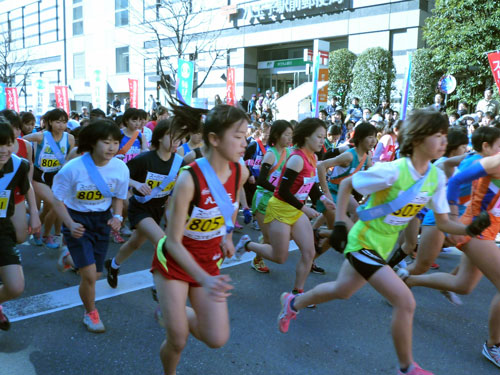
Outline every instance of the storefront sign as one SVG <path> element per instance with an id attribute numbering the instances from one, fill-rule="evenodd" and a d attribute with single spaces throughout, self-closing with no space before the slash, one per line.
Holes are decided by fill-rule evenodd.
<path id="1" fill-rule="evenodd" d="M 177 79 L 176 86 L 177 98 L 188 105 L 191 105 L 192 99 L 193 82 L 194 72 L 194 65 L 192 61 L 188 61 L 179 59 L 178 64 Z"/>
<path id="2" fill-rule="evenodd" d="M 259 62 L 258 65 L 258 69 L 268 69 L 279 68 L 297 66 L 305 66 L 306 64 L 310 64 L 313 62 L 306 62 L 302 59 L 298 58 L 299 59 L 291 59 L 283 60 L 269 61 Z"/>
<path id="3" fill-rule="evenodd" d="M 55 93 L 56 107 L 62 109 L 69 115 L 70 111 L 69 99 L 68 90 L 68 86 L 55 86 Z"/>
<path id="4" fill-rule="evenodd" d="M 48 110 L 49 100 L 50 97 L 48 80 L 42 77 L 32 78 L 32 90 L 33 88 L 32 96 L 33 104 L 32 102 L 33 107 L 33 111 L 35 115 L 42 115 Z"/>
<path id="5" fill-rule="evenodd" d="M 243 19 L 251 24 L 262 23 L 266 23 L 305 17 L 340 11 L 349 7 L 349 0 L 263 0 L 256 1 L 243 5 Z"/>
<path id="6" fill-rule="evenodd" d="M 497 87 L 500 92 L 500 52 L 496 52 L 488 54 L 488 58 L 490 65 Z"/>

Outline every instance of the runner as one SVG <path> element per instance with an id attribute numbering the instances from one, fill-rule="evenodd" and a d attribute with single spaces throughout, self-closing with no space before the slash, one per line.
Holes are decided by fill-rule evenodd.
<path id="1" fill-rule="evenodd" d="M 159 225 L 165 211 L 167 200 L 173 190 L 177 175 L 183 163 L 182 157 L 175 153 L 179 145 L 179 141 L 174 135 L 173 140 L 170 135 L 172 119 L 159 121 L 153 132 L 152 145 L 155 150 L 144 153 L 131 160 L 127 163 L 130 173 L 130 180 L 129 184 L 133 189 L 134 194 L 129 200 L 128 215 L 133 233 L 129 240 L 121 246 L 114 258 L 105 260 L 105 267 L 107 271 L 107 282 L 113 288 L 117 287 L 119 270 L 124 261 L 128 258 L 148 240 L 155 246 L 164 237 L 165 233 Z"/>
<path id="2" fill-rule="evenodd" d="M 452 291 L 459 294 L 468 294 L 473 291 L 484 274 L 496 288 L 497 292 L 490 304 L 489 319 L 489 335 L 482 349 L 482 354 L 499 368 L 500 366 L 500 255 L 495 239 L 500 231 L 500 194 L 499 190 L 500 180 L 500 138 L 491 145 L 482 144 L 492 148 L 493 156 L 486 157 L 471 165 L 451 178 L 448 184 L 448 199 L 452 212 L 452 218 L 458 221 L 458 213 L 459 193 L 461 185 L 477 180 L 473 183 L 471 201 L 460 221 L 466 225 L 486 209 L 492 224 L 486 230 L 482 231 L 481 236 L 476 238 L 464 237 L 457 246 L 463 253 L 457 274 L 436 273 L 427 275 L 410 276 L 404 281 L 410 286 L 424 286 L 440 290 Z"/>
<path id="3" fill-rule="evenodd" d="M 447 214 L 449 207 L 444 197 L 446 192 L 444 174 L 431 164 L 431 160 L 439 158 L 445 151 L 448 123 L 443 116 L 435 112 L 417 110 L 412 113 L 400 133 L 400 152 L 405 157 L 389 163 L 378 163 L 367 171 L 360 172 L 342 181 L 338 196 L 337 219 L 332 237 L 332 246 L 339 251 L 345 250 L 346 257 L 336 281 L 318 285 L 310 291 L 298 296 L 288 293 L 282 293 L 281 300 L 283 307 L 278 319 L 279 330 L 284 333 L 288 331 L 290 320 L 295 319 L 298 311 L 312 303 L 322 303 L 336 299 L 347 299 L 368 282 L 393 305 L 392 334 L 399 364 L 398 374 L 427 375 L 433 373 L 421 369 L 412 359 L 412 326 L 415 303 L 412 293 L 386 262 L 399 234 L 424 205 L 429 202 L 435 211 L 437 224 L 440 229 L 449 233 L 462 234 L 469 233 L 475 235 L 481 233 L 476 223 L 466 226 L 450 221 Z M 347 236 L 346 211 L 351 192 L 353 188 L 366 195 L 370 195 L 367 205 L 359 211 L 360 220 L 355 223 Z M 483 215 L 482 228 L 487 227 Z"/>
<path id="4" fill-rule="evenodd" d="M 79 152 L 87 153 L 68 162 L 55 177 L 53 189 L 55 198 L 54 208 L 58 216 L 64 223 L 63 234 L 75 266 L 78 268 L 81 279 L 79 291 L 85 310 L 83 322 L 88 331 L 96 333 L 104 332 L 105 328 L 95 306 L 95 282 L 101 275 L 109 243 L 109 229 L 119 230 L 123 218 L 122 213 L 123 202 L 127 196 L 129 172 L 125 164 L 114 156 L 118 150 L 121 137 L 120 129 L 111 121 L 98 119 L 84 128 L 79 135 Z"/>
<path id="5" fill-rule="evenodd" d="M 283 168 L 290 155 L 290 150 L 288 147 L 292 141 L 293 130 L 291 125 L 288 121 L 282 120 L 278 120 L 273 123 L 270 131 L 268 143 L 270 147 L 264 156 L 260 169 L 259 174 L 256 191 L 252 203 L 252 211 L 262 232 L 263 237 L 262 243 L 269 244 L 269 235 L 268 224 L 264 224 L 265 214 L 269 200 L 273 195 L 277 186 Z M 256 255 L 251 263 L 251 267 L 259 272 L 268 273 L 269 269 L 260 256 Z"/>
<path id="6" fill-rule="evenodd" d="M 42 242 L 34 235 L 35 244 L 44 244 L 47 248 L 56 249 L 61 245 L 61 227 L 62 223 L 53 210 L 52 206 L 54 198 L 52 190 L 51 190 L 54 177 L 66 162 L 67 155 L 74 145 L 74 137 L 66 132 L 68 117 L 65 111 L 61 109 L 55 109 L 46 113 L 43 117 L 47 130 L 41 132 L 29 134 L 22 138 L 29 142 L 33 142 L 36 146 L 36 152 L 34 164 L 33 182 L 33 186 L 37 200 L 43 202 L 43 211 L 41 218 L 44 226 L 43 233 Z M 52 226 L 54 229 L 54 236 L 51 235 Z"/>
<path id="7" fill-rule="evenodd" d="M 183 143 L 179 148 L 178 146 L 177 152 L 180 156 L 184 157 L 185 156 L 192 151 L 197 149 L 201 149 L 202 148 L 204 144 L 202 136 L 202 133 L 198 132 L 200 133 L 193 133 L 189 135 L 189 141 L 185 143 Z"/>
<path id="8" fill-rule="evenodd" d="M 261 244 L 248 240 L 244 247 L 238 251 L 237 256 L 246 251 L 252 251 L 264 258 L 280 264 L 285 262 L 288 258 L 290 237 L 295 241 L 301 252 L 301 257 L 297 265 L 293 293 L 303 293 L 305 282 L 310 272 L 313 260 L 315 254 L 313 232 L 310 219 L 317 217 L 319 213 L 304 203 L 309 195 L 314 202 L 321 198 L 329 210 L 334 208 L 334 204 L 322 194 L 316 181 L 316 152 L 322 148 L 326 132 L 324 122 L 318 119 L 308 118 L 299 123 L 294 131 L 292 140 L 295 148 L 282 170 L 278 184 L 279 188 L 275 191 L 267 206 L 264 223 L 269 225 L 269 244 Z"/>
<path id="9" fill-rule="evenodd" d="M 234 253 L 231 230 L 237 213 L 237 198 L 243 182 L 248 176 L 247 170 L 241 167 L 237 160 L 244 154 L 246 144 L 245 133 L 249 119 L 244 112 L 232 106 L 217 105 L 207 114 L 203 128 L 203 139 L 207 148 L 205 157 L 194 162 L 179 175 L 169 209 L 169 221 L 167 236 L 160 241 L 155 252 L 152 268 L 160 305 L 166 328 L 166 339 L 161 346 L 160 355 L 165 374 L 174 374 L 189 333 L 212 348 L 222 347 L 229 338 L 229 321 L 227 301 L 231 287 L 228 275 L 219 275 L 219 267 L 224 257 L 231 257 Z M 205 110 L 171 104 L 174 115 L 171 132 L 175 134 L 190 131 L 196 133 L 200 127 L 200 116 Z M 192 307 L 186 307 L 188 296 Z M 172 218 L 188 218 L 185 221 Z"/>
<path id="10" fill-rule="evenodd" d="M 30 188 L 30 184 L 28 175 L 30 166 L 27 161 L 16 156 L 13 152 L 15 141 L 14 133 L 9 123 L 4 117 L 0 115 L 0 171 L 1 175 L 0 182 L 0 240 L 2 244 L 0 252 L 0 277 L 2 281 L 0 285 L 0 304 L 15 298 L 22 294 L 24 287 L 24 278 L 20 254 L 16 247 L 16 227 L 10 219 L 14 215 L 15 206 L 12 192 L 18 190 L 20 194 L 26 194 Z M 40 229 L 40 223 L 36 203 L 32 195 L 27 195 L 30 215 L 30 230 L 37 233 Z M 7 330 L 11 327 L 8 317 L 4 314 L 0 305 L 0 329 Z"/>

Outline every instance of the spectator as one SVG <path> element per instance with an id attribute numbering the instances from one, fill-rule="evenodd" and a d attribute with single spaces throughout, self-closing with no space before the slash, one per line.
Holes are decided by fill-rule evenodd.
<path id="1" fill-rule="evenodd" d="M 270 90 L 266 90 L 266 95 L 262 103 L 262 111 L 266 113 L 270 113 L 271 111 L 272 92 Z"/>
<path id="2" fill-rule="evenodd" d="M 124 101 L 124 105 L 123 112 L 124 112 L 128 109 L 130 108 L 130 102 L 129 98 L 125 98 Z"/>
<path id="3" fill-rule="evenodd" d="M 111 104 L 112 108 L 116 109 L 116 112 L 119 112 L 121 108 L 121 102 L 118 96 L 119 95 L 114 95 L 114 99 Z"/>
<path id="4" fill-rule="evenodd" d="M 242 95 L 239 100 L 238 102 L 241 107 L 242 110 L 245 111 L 247 110 L 249 103 L 244 97 L 243 95 Z"/>
<path id="5" fill-rule="evenodd" d="M 468 106 L 466 102 L 461 101 L 458 105 L 457 113 L 459 116 L 460 117 L 465 116 L 467 113 L 468 115 Z"/>
<path id="6" fill-rule="evenodd" d="M 146 108 L 148 113 L 152 115 L 157 108 L 156 101 L 154 98 L 152 94 L 150 94 L 147 101 Z"/>
<path id="7" fill-rule="evenodd" d="M 326 108 L 326 113 L 327 111 L 328 116 L 332 117 L 337 110 L 341 108 L 340 105 L 337 104 L 338 99 L 336 96 L 332 96 L 330 99 L 330 103 L 329 104 Z"/>
<path id="8" fill-rule="evenodd" d="M 400 115 L 398 111 L 392 111 L 392 119 L 394 123 L 399 120 Z"/>
<path id="9" fill-rule="evenodd" d="M 257 98 L 256 94 L 253 94 L 251 98 L 251 99 L 248 104 L 247 111 L 248 113 L 252 113 L 252 112 L 256 111 Z"/>
<path id="10" fill-rule="evenodd" d="M 324 109 L 323 109 L 319 111 L 319 115 L 318 118 L 323 121 L 326 121 L 328 115 L 326 110 Z"/>
<path id="11" fill-rule="evenodd" d="M 347 114 L 346 122 L 351 121 L 355 122 L 356 123 L 362 118 L 363 114 L 362 110 L 359 104 L 359 98 L 357 97 L 353 97 L 351 104 L 348 109 Z"/>
<path id="12" fill-rule="evenodd" d="M 220 105 L 223 104 L 223 103 L 219 95 L 217 93 L 214 98 L 214 106 Z"/>
<path id="13" fill-rule="evenodd" d="M 457 112 L 453 112 L 448 115 L 449 120 L 449 125 L 452 126 L 458 125 L 458 120 L 459 116 Z"/>
<path id="14" fill-rule="evenodd" d="M 490 126 L 491 122 L 493 121 L 495 116 L 494 117 L 493 113 L 488 111 L 489 112 L 486 112 L 482 118 L 480 125 L 483 126 Z"/>
<path id="15" fill-rule="evenodd" d="M 69 119 L 67 123 L 67 127 L 70 132 L 72 131 L 80 126 L 79 119 L 79 115 L 77 112 L 73 111 L 71 111 L 70 114 Z"/>
<path id="16" fill-rule="evenodd" d="M 499 114 L 500 107 L 500 103 L 492 98 L 493 93 L 493 89 L 489 86 L 484 92 L 484 99 L 480 100 L 477 105 L 476 108 L 476 112 L 480 109 L 483 113 L 490 112 L 495 116 Z"/>
<path id="17" fill-rule="evenodd" d="M 90 112 L 89 117 L 91 121 L 97 119 L 102 118 L 106 118 L 106 115 L 101 109 L 97 108 L 96 109 L 92 109 Z"/>
<path id="18" fill-rule="evenodd" d="M 383 115 L 386 110 L 391 109 L 390 107 L 390 103 L 387 97 L 382 98 L 382 102 L 377 108 L 375 112 L 376 113 Z"/>
<path id="19" fill-rule="evenodd" d="M 437 93 L 434 98 L 434 104 L 431 105 L 427 108 L 440 112 L 446 112 L 446 106 L 443 102 L 443 98 L 441 93 Z"/>
<path id="20" fill-rule="evenodd" d="M 90 117 L 88 107 L 84 106 L 80 109 L 82 109 L 82 113 L 80 114 L 80 118 L 88 118 Z"/>
<path id="21" fill-rule="evenodd" d="M 278 107 L 277 106 L 277 102 L 280 97 L 280 96 L 279 92 L 275 92 L 272 99 L 270 103 L 270 109 L 272 117 L 272 119 L 274 122 L 277 118 L 277 113 L 279 113 Z"/>

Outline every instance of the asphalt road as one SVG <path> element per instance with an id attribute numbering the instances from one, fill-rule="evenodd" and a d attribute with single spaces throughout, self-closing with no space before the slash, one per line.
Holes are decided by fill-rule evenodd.
<path id="1" fill-rule="evenodd" d="M 355 375 L 396 374 L 396 360 L 389 328 L 392 308 L 368 285 L 347 301 L 334 301 L 301 312 L 285 336 L 277 331 L 276 319 L 280 309 L 279 295 L 292 287 L 298 254 L 295 250 L 284 265 L 269 263 L 271 274 L 258 274 L 246 263 L 224 269 L 231 277 L 235 288 L 229 302 L 231 325 L 231 338 L 224 348 L 213 351 L 191 337 L 178 367 L 178 375 L 199 374 L 235 375 L 240 374 L 276 374 L 303 375 L 350 374 Z M 0 375 L 104 374 L 111 375 L 146 374 L 162 374 L 158 353 L 165 334 L 153 319 L 154 303 L 149 287 L 98 301 L 97 306 L 108 331 L 103 334 L 88 333 L 82 323 L 83 308 L 79 306 L 14 322 L 9 332 L 0 331 Z M 496 289 L 484 278 L 472 295 L 463 297 L 464 306 L 454 307 L 436 291 L 420 288 L 414 289 L 417 305 L 414 327 L 414 357 L 420 365 L 436 374 L 475 375 L 499 374 L 500 370 L 481 356 L 482 345 L 487 336 L 488 307 Z M 59 273 L 55 266 L 57 251 L 21 244 L 27 290 L 17 302 L 3 304 L 7 310 L 24 302 L 32 305 L 43 304 L 40 295 L 78 285 L 79 279 L 75 273 Z M 343 258 L 331 250 L 317 261 L 328 271 L 326 275 L 309 275 L 306 288 L 335 279 Z M 151 263 L 152 246 L 148 243 L 123 266 L 121 275 L 147 269 Z M 458 260 L 458 255 L 445 254 L 437 260 L 444 272 L 453 269 Z M 245 229 L 255 240 L 260 233 L 250 229 Z M 119 245 L 111 244 L 110 256 L 117 251 Z M 42 311 L 46 306 L 37 306 Z"/>

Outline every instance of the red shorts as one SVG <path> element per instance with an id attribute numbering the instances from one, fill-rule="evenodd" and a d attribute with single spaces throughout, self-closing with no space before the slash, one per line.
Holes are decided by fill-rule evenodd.
<path id="1" fill-rule="evenodd" d="M 150 272 L 158 271 L 164 278 L 171 280 L 180 280 L 186 282 L 192 287 L 201 287 L 201 285 L 197 282 L 167 253 L 166 256 L 163 250 L 167 238 L 165 235 L 158 243 L 156 247 Z M 219 247 L 209 254 L 203 254 L 203 255 L 192 253 L 191 254 L 200 266 L 211 276 L 216 276 L 220 274 L 220 267 L 224 259 L 222 252 Z"/>
<path id="2" fill-rule="evenodd" d="M 495 241 L 497 235 L 500 231 L 500 218 L 494 216 L 489 214 L 491 225 L 482 232 L 477 238 L 481 240 L 488 240 Z M 465 225 L 469 224 L 473 221 L 473 217 L 465 214 L 460 217 L 460 221 Z M 459 243 L 456 247 L 460 249 L 471 240 L 471 237 L 467 236 L 464 242 Z"/>

